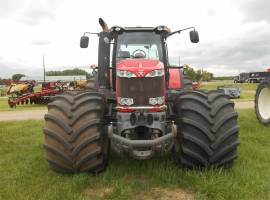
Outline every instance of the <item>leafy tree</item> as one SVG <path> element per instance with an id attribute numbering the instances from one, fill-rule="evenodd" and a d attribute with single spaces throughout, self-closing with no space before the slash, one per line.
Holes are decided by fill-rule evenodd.
<path id="1" fill-rule="evenodd" d="M 209 81 L 213 79 L 214 77 L 213 73 L 207 72 L 208 71 L 203 71 L 202 76 L 203 74 L 203 80 L 205 81 Z"/>
<path id="2" fill-rule="evenodd" d="M 190 77 L 191 77 L 192 80 L 201 81 L 209 81 L 213 79 L 214 77 L 215 76 L 211 73 L 201 69 L 200 70 L 196 70 L 196 71 L 191 67 L 188 65 L 184 65 L 184 73 Z"/>
<path id="3" fill-rule="evenodd" d="M 15 81 L 19 81 L 22 77 L 26 77 L 25 76 L 24 74 L 19 74 L 21 73 L 12 75 L 12 80 Z"/>

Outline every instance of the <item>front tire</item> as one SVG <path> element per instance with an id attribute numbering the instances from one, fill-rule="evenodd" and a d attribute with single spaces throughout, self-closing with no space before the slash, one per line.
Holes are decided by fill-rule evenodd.
<path id="1" fill-rule="evenodd" d="M 109 141 L 105 124 L 103 118 L 105 110 L 105 102 L 102 95 L 96 93 L 86 92 L 74 96 L 70 94 L 56 96 L 53 102 L 48 105 L 48 112 L 45 116 L 45 125 L 44 129 L 45 139 L 44 147 L 45 147 L 46 158 L 50 166 L 54 171 L 61 172 L 99 172 L 105 169 L 108 163 Z"/>
<path id="2" fill-rule="evenodd" d="M 256 91 L 255 98 L 255 109 L 256 115 L 258 119 L 262 124 L 266 125 L 270 125 L 270 79 L 264 79 L 259 85 Z"/>
<path id="3" fill-rule="evenodd" d="M 239 128 L 237 124 L 237 114 L 234 110 L 234 105 L 227 96 L 217 91 L 208 92 L 196 91 L 187 91 L 180 94 L 175 104 L 177 112 L 176 124 L 178 128 L 178 134 L 175 142 L 175 146 L 173 152 L 176 161 L 179 166 L 192 169 L 195 168 L 231 166 L 237 157 L 237 147 L 239 144 L 238 136 Z"/>

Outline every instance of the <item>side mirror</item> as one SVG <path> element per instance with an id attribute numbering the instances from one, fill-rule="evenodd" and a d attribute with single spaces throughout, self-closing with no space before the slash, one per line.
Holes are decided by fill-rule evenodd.
<path id="1" fill-rule="evenodd" d="M 82 36 L 80 40 L 80 47 L 83 48 L 87 48 L 89 43 L 89 37 L 85 36 Z"/>
<path id="2" fill-rule="evenodd" d="M 197 31 L 195 30 L 191 31 L 190 32 L 190 41 L 193 43 L 198 43 L 199 41 L 199 35 Z"/>

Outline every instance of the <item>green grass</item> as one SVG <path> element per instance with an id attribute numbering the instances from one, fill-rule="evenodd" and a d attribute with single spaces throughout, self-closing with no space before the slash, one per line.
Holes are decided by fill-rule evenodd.
<path id="1" fill-rule="evenodd" d="M 240 101 L 245 100 L 243 101 L 250 100 L 254 100 L 255 94 L 255 92 L 257 88 L 258 84 L 248 83 L 241 83 L 235 84 L 234 85 L 233 80 L 225 80 L 223 81 L 219 81 L 203 82 L 200 89 L 213 90 L 217 89 L 218 86 L 229 85 L 233 85 L 240 88 L 241 90 L 241 94 L 240 99 L 235 99 L 235 101 Z"/>
<path id="2" fill-rule="evenodd" d="M 201 86 L 202 89 L 208 89 L 210 90 L 215 89 L 219 86 L 226 85 L 235 85 L 239 87 L 243 90 L 250 90 L 255 91 L 258 85 L 259 84 L 251 83 L 253 84 L 249 83 L 236 83 L 238 84 L 233 83 L 233 80 L 224 80 L 222 81 L 215 81 L 207 82 L 203 82 Z"/>
<path id="3" fill-rule="evenodd" d="M 0 88 L 0 97 L 5 95 L 6 94 L 6 90 L 8 90 L 4 87 L 5 88 Z"/>
<path id="4" fill-rule="evenodd" d="M 159 197 L 159 195 L 150 193 L 151 188 L 158 187 L 162 187 L 166 189 L 175 188 L 180 188 L 195 195 L 195 199 L 207 200 L 215 200 L 270 199 L 270 141 L 269 128 L 259 124 L 254 116 L 254 110 L 239 110 L 239 123 L 241 127 L 240 138 L 241 144 L 239 150 L 239 156 L 234 166 L 231 170 L 226 170 L 222 169 L 197 171 L 179 169 L 174 163 L 173 158 L 169 155 L 161 157 L 156 157 L 150 160 L 144 161 L 137 161 L 130 158 L 112 154 L 109 166 L 105 172 L 97 175 L 87 174 L 58 174 L 50 170 L 44 158 L 43 141 L 43 132 L 42 134 L 43 121 L 1 122 L 0 125 L 0 199 L 77 199 L 143 199 Z M 88 193 L 95 193 L 106 188 L 111 188 L 111 192 L 102 197 L 98 197 Z"/>
<path id="5" fill-rule="evenodd" d="M 16 111 L 25 110 L 42 109 L 46 109 L 47 107 L 47 105 L 33 104 L 27 104 L 21 105 L 17 105 L 16 108 L 10 108 L 8 104 L 8 97 L 0 97 L 0 111 Z"/>

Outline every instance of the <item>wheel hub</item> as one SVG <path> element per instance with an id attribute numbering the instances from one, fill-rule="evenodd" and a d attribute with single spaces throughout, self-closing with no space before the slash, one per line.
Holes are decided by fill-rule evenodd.
<path id="1" fill-rule="evenodd" d="M 261 116 L 264 120 L 266 120 L 270 119 L 270 88 L 263 88 L 260 93 L 259 96 L 258 102 L 258 106 L 259 112 Z"/>

